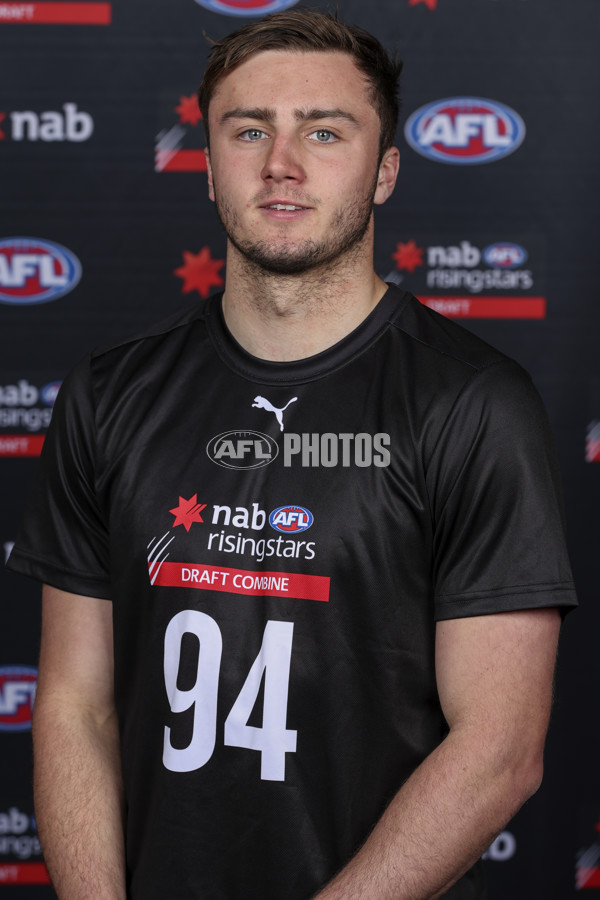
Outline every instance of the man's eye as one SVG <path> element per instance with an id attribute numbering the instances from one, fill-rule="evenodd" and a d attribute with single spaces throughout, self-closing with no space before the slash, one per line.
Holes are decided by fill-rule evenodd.
<path id="1" fill-rule="evenodd" d="M 252 142 L 255 142 L 260 140 L 267 135 L 259 129 L 247 129 L 239 135 L 240 139 Z"/>
<path id="2" fill-rule="evenodd" d="M 320 129 L 313 132 L 308 136 L 314 139 L 318 142 L 323 143 L 330 143 L 336 141 L 337 137 L 331 131 L 324 129 Z"/>

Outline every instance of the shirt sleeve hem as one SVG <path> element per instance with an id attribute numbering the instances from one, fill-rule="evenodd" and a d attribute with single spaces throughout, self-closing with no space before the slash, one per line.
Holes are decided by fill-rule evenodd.
<path id="1" fill-rule="evenodd" d="M 65 570 L 47 561 L 34 558 L 14 548 L 6 565 L 9 570 L 35 579 L 58 589 L 73 593 L 100 599 L 111 600 L 109 583 L 105 578 Z"/>
<path id="2" fill-rule="evenodd" d="M 497 590 L 459 595 L 448 595 L 437 598 L 435 620 L 439 621 L 449 619 L 477 616 L 512 611 L 553 607 L 559 608 L 564 615 L 578 605 L 574 585 L 570 582 L 555 585 L 523 588 Z"/>

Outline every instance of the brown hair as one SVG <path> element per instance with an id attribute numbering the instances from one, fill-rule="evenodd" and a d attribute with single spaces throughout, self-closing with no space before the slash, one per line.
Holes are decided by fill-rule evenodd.
<path id="1" fill-rule="evenodd" d="M 381 123 L 379 151 L 381 156 L 394 142 L 399 110 L 398 81 L 403 62 L 390 56 L 375 37 L 358 26 L 342 24 L 335 15 L 308 8 L 274 13 L 244 27 L 214 43 L 209 55 L 208 64 L 198 94 L 207 140 L 209 144 L 208 117 L 209 104 L 220 81 L 228 74 L 255 54 L 269 50 L 287 50 L 299 52 L 324 51 L 337 51 L 351 55 L 357 67 L 365 76 L 370 88 L 370 98 L 378 114 Z"/>

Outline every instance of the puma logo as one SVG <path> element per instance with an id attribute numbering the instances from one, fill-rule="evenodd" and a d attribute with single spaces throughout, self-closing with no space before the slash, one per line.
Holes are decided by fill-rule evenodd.
<path id="1" fill-rule="evenodd" d="M 279 424 L 282 432 L 284 431 L 283 418 L 283 413 L 289 405 L 297 400 L 297 397 L 292 398 L 283 408 L 276 408 L 265 398 L 259 395 L 255 397 L 252 406 L 254 408 L 261 408 L 274 413 Z"/>

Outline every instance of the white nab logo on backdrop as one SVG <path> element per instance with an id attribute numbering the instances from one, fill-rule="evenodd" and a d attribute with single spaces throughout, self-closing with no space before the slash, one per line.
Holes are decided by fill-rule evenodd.
<path id="1" fill-rule="evenodd" d="M 7 138 L 13 141 L 20 142 L 24 141 L 33 142 L 85 142 L 92 136 L 94 129 L 94 121 L 90 113 L 78 109 L 77 104 L 72 102 L 67 102 L 62 105 L 62 110 L 49 110 L 38 112 L 31 110 L 19 110 L 7 112 L 0 112 L 0 141 Z"/>
<path id="2" fill-rule="evenodd" d="M 408 119 L 405 128 L 405 136 L 410 146 L 418 153 L 437 162 L 461 165 L 472 165 L 495 161 L 514 152 L 524 140 L 526 131 L 524 121 L 514 110 L 502 103 L 488 99 L 471 97 L 457 97 L 435 101 L 416 110 Z"/>

